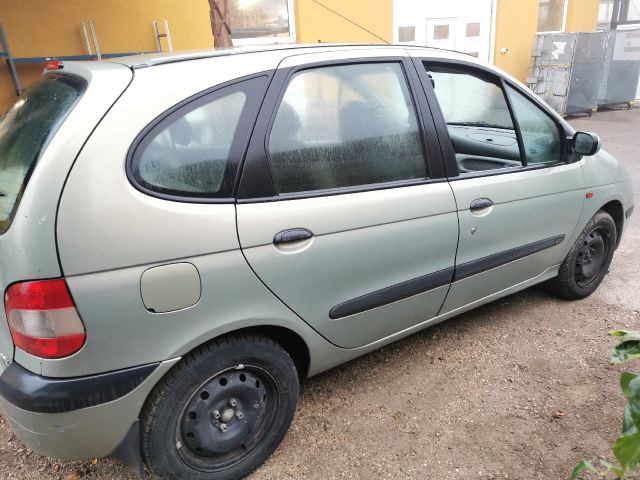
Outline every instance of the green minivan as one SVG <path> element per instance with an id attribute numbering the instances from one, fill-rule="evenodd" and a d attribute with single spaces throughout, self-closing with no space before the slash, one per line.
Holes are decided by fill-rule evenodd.
<path id="1" fill-rule="evenodd" d="M 596 290 L 606 273 L 633 209 L 632 182 L 620 162 L 602 150 L 597 135 L 576 131 L 515 79 L 465 54 L 415 47 L 356 45 L 287 46 L 164 55 L 144 55 L 97 62 L 53 62 L 0 120 L 0 283 L 5 301 L 0 320 L 0 411 L 18 437 L 31 449 L 61 459 L 115 456 L 141 472 L 144 464 L 159 478 L 228 480 L 242 478 L 259 466 L 277 447 L 292 421 L 302 380 L 465 311 L 542 282 L 563 299 L 581 299 Z"/>

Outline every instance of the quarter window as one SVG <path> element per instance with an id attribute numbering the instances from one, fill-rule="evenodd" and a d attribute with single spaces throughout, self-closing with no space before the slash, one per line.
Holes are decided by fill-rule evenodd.
<path id="1" fill-rule="evenodd" d="M 256 78 L 227 87 L 194 100 L 171 114 L 154 127 L 142 138 L 133 155 L 132 168 L 133 179 L 141 188 L 163 194 L 190 197 L 230 197 L 240 154 L 251 129 L 239 129 L 243 120 L 253 113 L 250 107 L 264 82 L 264 78 Z"/>
<path id="2" fill-rule="evenodd" d="M 365 64 L 325 67 L 301 71 L 293 76 L 287 88 L 274 120 L 269 139 L 269 152 L 274 179 L 278 193 L 289 193 L 421 179 L 426 178 L 426 169 L 416 114 L 401 65 L 396 63 L 371 63 Z"/>

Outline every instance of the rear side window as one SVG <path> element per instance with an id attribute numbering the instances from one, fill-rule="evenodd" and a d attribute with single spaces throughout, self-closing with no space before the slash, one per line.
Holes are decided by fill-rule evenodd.
<path id="1" fill-rule="evenodd" d="M 134 184 L 147 193 L 170 196 L 203 198 L 218 198 L 229 197 L 232 192 L 236 170 L 251 129 L 246 124 L 253 118 L 257 98 L 267 77 L 260 77 L 221 88 L 178 107 L 168 114 L 143 134 L 134 150 L 131 165 L 131 173 Z"/>
<path id="2" fill-rule="evenodd" d="M 23 93 L 9 110 L 0 119 L 0 234 L 8 230 L 30 176 L 44 147 L 62 121 L 73 107 L 85 90 L 85 83 L 80 79 L 67 75 L 49 74 L 43 77 Z"/>
<path id="3" fill-rule="evenodd" d="M 296 73 L 290 81 L 276 115 L 269 138 L 269 154 L 277 191 L 281 194 L 422 179 L 426 177 L 426 167 L 416 113 L 400 63 L 371 63 L 314 68 Z"/>

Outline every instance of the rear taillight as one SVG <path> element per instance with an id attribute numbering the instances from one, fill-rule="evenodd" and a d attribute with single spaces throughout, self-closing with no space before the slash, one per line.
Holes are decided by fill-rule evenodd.
<path id="1" fill-rule="evenodd" d="M 35 356 L 45 358 L 59 358 L 68 356 L 78 351 L 83 345 L 86 339 L 85 330 L 65 281 L 62 279 L 48 280 L 17 283 L 9 287 L 5 294 L 6 315 L 15 345 L 21 349 Z"/>

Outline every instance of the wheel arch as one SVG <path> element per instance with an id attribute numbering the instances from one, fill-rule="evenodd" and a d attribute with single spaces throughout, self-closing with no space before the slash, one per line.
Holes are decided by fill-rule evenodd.
<path id="1" fill-rule="evenodd" d="M 622 203 L 618 200 L 612 200 L 602 206 L 601 206 L 600 210 L 604 211 L 610 215 L 613 219 L 616 227 L 616 231 L 617 235 L 615 248 L 617 248 L 620 242 L 622 235 L 622 231 L 624 227 L 624 211 Z"/>
<path id="2" fill-rule="evenodd" d="M 304 339 L 297 333 L 292 330 L 285 327 L 272 325 L 258 325 L 234 330 L 226 333 L 221 336 L 228 336 L 238 334 L 246 334 L 248 333 L 260 335 L 270 338 L 280 345 L 289 355 L 295 364 L 299 379 L 301 380 L 307 377 L 310 364 L 310 351 L 308 346 Z"/>

